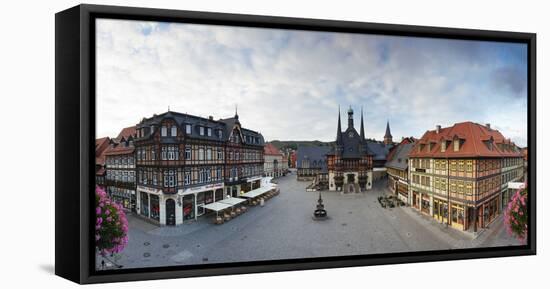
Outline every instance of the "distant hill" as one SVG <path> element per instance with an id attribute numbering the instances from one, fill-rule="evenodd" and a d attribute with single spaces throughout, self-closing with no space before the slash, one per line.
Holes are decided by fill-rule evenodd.
<path id="1" fill-rule="evenodd" d="M 280 150 L 289 149 L 297 150 L 298 146 L 330 146 L 334 144 L 334 142 L 324 142 L 316 140 L 312 141 L 286 141 L 274 140 L 269 142 L 270 143 Z"/>

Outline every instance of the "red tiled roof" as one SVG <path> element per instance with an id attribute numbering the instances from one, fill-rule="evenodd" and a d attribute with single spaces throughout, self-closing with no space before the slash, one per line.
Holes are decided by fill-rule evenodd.
<path id="1" fill-rule="evenodd" d="M 127 146 L 127 147 L 123 145 L 118 145 L 114 147 L 110 147 L 106 150 L 104 154 L 105 156 L 116 155 L 130 154 L 133 153 L 135 149 L 134 146 Z"/>
<path id="2" fill-rule="evenodd" d="M 102 138 L 96 139 L 95 156 L 96 156 L 95 163 L 99 165 L 104 165 L 105 163 L 105 158 L 104 154 L 105 152 L 109 147 L 109 141 L 110 141 L 109 137 L 104 137 Z"/>
<path id="3" fill-rule="evenodd" d="M 435 130 L 427 131 L 415 145 L 408 157 L 432 157 L 436 158 L 457 157 L 520 157 L 521 153 L 517 150 L 511 149 L 516 147 L 510 140 L 505 138 L 499 131 L 477 123 L 469 122 L 457 123 L 450 127 L 440 129 L 439 133 Z M 441 152 L 442 139 L 449 141 L 457 138 L 461 140 L 461 144 L 458 151 L 454 151 L 452 142 L 448 143 L 445 152 Z M 493 141 L 492 150 L 485 143 L 492 139 Z M 424 148 L 419 151 L 419 146 L 424 143 Z M 429 150 L 429 143 L 433 144 L 431 150 Z"/>
<path id="4" fill-rule="evenodd" d="M 410 143 L 413 143 L 417 140 L 413 137 L 405 137 L 407 138 L 403 138 L 399 144 L 393 146 L 390 150 L 388 154 L 386 159 L 389 161 L 393 159 L 393 157 L 399 146 L 402 145 Z"/>
<path id="5" fill-rule="evenodd" d="M 121 131 L 117 137 L 115 139 L 117 143 L 121 141 L 122 137 L 123 138 L 126 140 L 131 136 L 135 137 L 136 135 L 136 126 L 130 126 L 132 127 L 127 127 L 121 130 Z"/>
<path id="6" fill-rule="evenodd" d="M 264 155 L 282 155 L 282 154 L 273 144 L 269 143 L 266 143 L 264 147 Z"/>
<path id="7" fill-rule="evenodd" d="M 104 138 L 100 138 L 96 139 L 95 143 L 96 149 L 96 151 L 106 143 L 109 141 L 109 137 L 102 137 Z"/>

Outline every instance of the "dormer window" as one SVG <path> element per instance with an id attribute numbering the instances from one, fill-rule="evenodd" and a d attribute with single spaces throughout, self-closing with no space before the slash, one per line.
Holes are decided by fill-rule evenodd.
<path id="1" fill-rule="evenodd" d="M 493 149 L 493 140 L 491 139 L 487 141 L 485 141 L 485 143 L 486 145 L 489 150 L 492 151 Z"/>
<path id="2" fill-rule="evenodd" d="M 218 138 L 221 139 L 222 139 L 223 135 L 222 137 L 222 130 L 218 130 Z"/>
<path id="3" fill-rule="evenodd" d="M 446 150 L 447 143 L 444 139 L 441 143 L 441 152 L 445 152 Z"/>
<path id="4" fill-rule="evenodd" d="M 162 126 L 161 129 L 161 135 L 162 137 L 166 137 L 167 135 L 167 128 L 166 126 Z"/>
<path id="5" fill-rule="evenodd" d="M 456 151 L 454 152 L 459 151 L 460 147 L 460 141 L 459 139 L 455 139 L 453 142 L 453 150 Z"/>
<path id="6" fill-rule="evenodd" d="M 191 126 L 191 124 L 187 124 L 185 125 L 186 133 L 187 135 L 188 133 L 188 135 L 192 133 Z"/>
<path id="7" fill-rule="evenodd" d="M 172 127 L 171 125 L 171 136 L 177 136 L 177 128 L 174 124 Z"/>
<path id="8" fill-rule="evenodd" d="M 204 127 L 200 126 L 199 129 L 199 133 L 202 137 L 204 134 Z"/>
<path id="9" fill-rule="evenodd" d="M 425 145 L 426 144 L 420 144 L 419 149 L 419 151 L 422 151 L 424 149 Z"/>
<path id="10" fill-rule="evenodd" d="M 212 129 L 211 128 L 207 128 L 207 134 L 208 136 L 212 136 Z"/>

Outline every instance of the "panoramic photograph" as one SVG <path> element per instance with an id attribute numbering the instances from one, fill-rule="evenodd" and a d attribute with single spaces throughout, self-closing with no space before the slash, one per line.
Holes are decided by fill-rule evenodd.
<path id="1" fill-rule="evenodd" d="M 96 271 L 141 268 L 347 256 L 525 245 L 528 234 L 527 142 L 528 58 L 527 44 L 516 43 L 395 36 L 111 19 L 96 19 L 95 231 Z"/>

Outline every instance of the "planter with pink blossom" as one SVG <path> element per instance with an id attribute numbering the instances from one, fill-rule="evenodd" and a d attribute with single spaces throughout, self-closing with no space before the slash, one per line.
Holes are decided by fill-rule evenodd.
<path id="1" fill-rule="evenodd" d="M 504 220 L 506 228 L 509 235 L 513 236 L 517 239 L 523 244 L 526 244 L 527 240 L 528 230 L 528 215 L 527 200 L 528 192 L 527 188 L 523 188 L 516 191 L 511 198 L 505 210 L 504 215 Z"/>
<path id="2" fill-rule="evenodd" d="M 102 187 L 96 187 L 95 206 L 96 213 L 95 226 L 95 235 L 96 247 L 99 253 L 104 256 L 119 253 L 125 248 L 128 242 L 128 224 L 126 216 L 122 206 L 119 204 L 111 200 Z"/>

